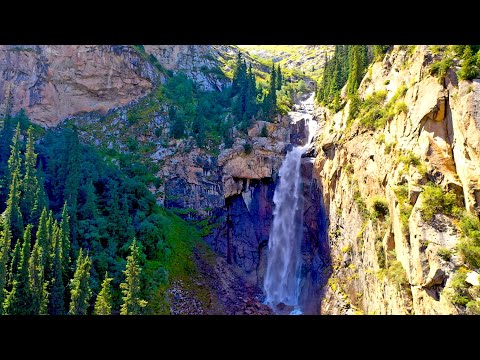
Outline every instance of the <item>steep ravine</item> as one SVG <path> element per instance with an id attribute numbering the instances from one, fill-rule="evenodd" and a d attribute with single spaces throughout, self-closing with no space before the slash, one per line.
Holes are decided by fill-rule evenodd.
<path id="1" fill-rule="evenodd" d="M 322 314 L 465 314 L 465 307 L 452 305 L 451 297 L 453 276 L 464 263 L 456 248 L 460 237 L 455 218 L 437 212 L 431 221 L 422 220 L 420 211 L 425 203 L 425 185 L 430 182 L 456 194 L 458 205 L 478 214 L 480 185 L 480 160 L 479 156 L 480 122 L 478 108 L 480 89 L 480 81 L 459 81 L 454 71 L 450 70 L 442 83 L 428 72 L 429 66 L 436 59 L 427 46 L 416 46 L 414 51 L 407 52 L 405 47 L 395 46 L 382 61 L 374 63 L 360 85 L 359 95 L 362 100 L 375 92 L 387 91 L 383 106 L 396 94 L 398 111 L 391 115 L 385 127 L 374 130 L 362 126 L 355 120 L 351 125 L 348 120 L 350 102 L 337 114 L 323 108 L 317 109 L 317 117 L 324 120 L 324 128 L 316 143 L 317 156 L 315 160 L 313 176 L 321 185 L 328 222 L 329 246 L 332 263 L 332 274 L 324 291 L 321 308 Z M 370 216 L 375 198 L 384 200 L 388 208 L 385 215 Z"/>

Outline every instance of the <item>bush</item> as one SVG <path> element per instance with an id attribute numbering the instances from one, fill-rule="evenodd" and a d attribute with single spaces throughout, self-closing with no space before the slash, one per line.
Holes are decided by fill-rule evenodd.
<path id="1" fill-rule="evenodd" d="M 267 137 L 269 136 L 267 126 L 264 125 L 260 133 L 260 137 Z"/>
<path id="2" fill-rule="evenodd" d="M 424 186 L 424 190 L 422 194 L 423 198 L 422 205 L 420 209 L 422 219 L 425 221 L 429 221 L 433 218 L 435 214 L 442 213 L 446 215 L 451 215 L 456 203 L 456 195 L 452 192 L 444 193 L 441 187 L 432 183 L 430 183 Z"/>
<path id="3" fill-rule="evenodd" d="M 386 260 L 382 239 L 380 238 L 379 240 L 378 238 L 375 244 L 375 249 L 379 266 L 382 269 L 384 269 L 386 265 Z"/>
<path id="4" fill-rule="evenodd" d="M 450 261 L 452 256 L 452 252 L 450 249 L 444 248 L 440 248 L 437 253 L 439 257 L 446 261 Z"/>
<path id="5" fill-rule="evenodd" d="M 442 83 L 448 71 L 454 64 L 453 60 L 450 56 L 446 56 L 445 58 L 432 64 L 430 67 L 430 74 L 438 76 L 440 84 L 441 83 Z"/>
<path id="6" fill-rule="evenodd" d="M 386 275 L 387 277 L 390 281 L 398 286 L 402 286 L 408 284 L 408 280 L 406 272 L 402 265 L 400 261 L 396 260 L 393 260 L 387 270 Z"/>
<path id="7" fill-rule="evenodd" d="M 460 252 L 469 266 L 476 268 L 480 268 L 480 221 L 475 215 L 471 214 L 466 214 L 460 219 L 459 226 L 460 230 L 463 237 L 460 241 L 458 247 Z"/>
<path id="8" fill-rule="evenodd" d="M 379 196 L 375 196 L 372 201 L 372 205 L 373 211 L 372 215 L 374 218 L 383 217 L 387 216 L 389 214 L 388 203 L 385 197 Z"/>
<path id="9" fill-rule="evenodd" d="M 253 150 L 253 148 L 251 144 L 250 143 L 246 143 L 244 146 L 244 151 L 247 155 L 251 153 Z"/>
<path id="10" fill-rule="evenodd" d="M 468 271 L 466 268 L 462 267 L 457 270 L 452 279 L 451 287 L 452 286 L 453 293 L 449 294 L 450 301 L 455 305 L 466 306 L 469 301 L 469 298 L 467 290 L 468 286 L 465 282 Z"/>
<path id="11" fill-rule="evenodd" d="M 386 154 L 390 154 L 391 151 L 394 144 L 395 143 L 386 143 L 385 146 L 384 153 Z"/>
<path id="12" fill-rule="evenodd" d="M 408 112 L 408 108 L 405 102 L 402 101 L 402 102 L 397 103 L 394 110 L 395 114 L 399 114 L 403 112 L 404 113 L 406 114 Z"/>

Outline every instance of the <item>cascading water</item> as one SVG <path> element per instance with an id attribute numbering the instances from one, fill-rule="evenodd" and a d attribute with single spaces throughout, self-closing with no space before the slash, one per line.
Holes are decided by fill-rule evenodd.
<path id="1" fill-rule="evenodd" d="M 272 227 L 269 238 L 267 267 L 264 282 L 264 289 L 266 296 L 265 303 L 275 310 L 280 303 L 294 308 L 291 314 L 302 314 L 299 306 L 300 284 L 301 278 L 300 273 L 302 261 L 301 252 L 301 243 L 303 235 L 303 208 L 302 183 L 300 169 L 302 155 L 307 149 L 316 131 L 317 123 L 313 119 L 311 112 L 313 108 L 313 94 L 306 100 L 300 103 L 300 111 L 290 112 L 290 116 L 294 122 L 304 118 L 308 127 L 308 139 L 305 145 L 294 147 L 286 156 L 279 170 L 279 182 L 275 190 L 273 199 L 275 206 Z"/>

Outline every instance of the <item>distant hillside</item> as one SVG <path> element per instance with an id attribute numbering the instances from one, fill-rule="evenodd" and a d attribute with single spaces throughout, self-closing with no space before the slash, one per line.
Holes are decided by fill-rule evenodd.
<path id="1" fill-rule="evenodd" d="M 320 77 L 322 73 L 326 55 L 330 57 L 333 55 L 334 47 L 333 45 L 238 45 L 238 47 L 253 56 L 273 61 L 289 69 L 294 69 L 298 72 L 302 73 L 316 80 Z"/>

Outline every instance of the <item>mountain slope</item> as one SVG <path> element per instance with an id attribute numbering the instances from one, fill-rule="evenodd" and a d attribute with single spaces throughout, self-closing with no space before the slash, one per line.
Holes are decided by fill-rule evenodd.
<path id="1" fill-rule="evenodd" d="M 328 211 L 332 272 L 322 304 L 322 313 L 352 313 L 356 311 L 375 314 L 452 314 L 475 313 L 478 309 L 478 282 L 472 261 L 465 257 L 465 244 L 472 244 L 473 229 L 480 227 L 469 211 L 476 218 L 480 208 L 480 147 L 480 123 L 477 109 L 480 98 L 480 80 L 460 81 L 454 71 L 459 69 L 459 58 L 455 59 L 443 80 L 429 74 L 432 63 L 442 60 L 443 50 L 434 54 L 428 46 L 406 47 L 397 45 L 382 60 L 371 65 L 358 90 L 360 104 L 354 113 L 351 99 L 341 111 L 334 113 L 324 108 L 319 109 L 318 117 L 325 120 L 324 129 L 316 144 L 318 155 L 315 162 L 315 176 L 322 184 L 325 205 Z"/>

